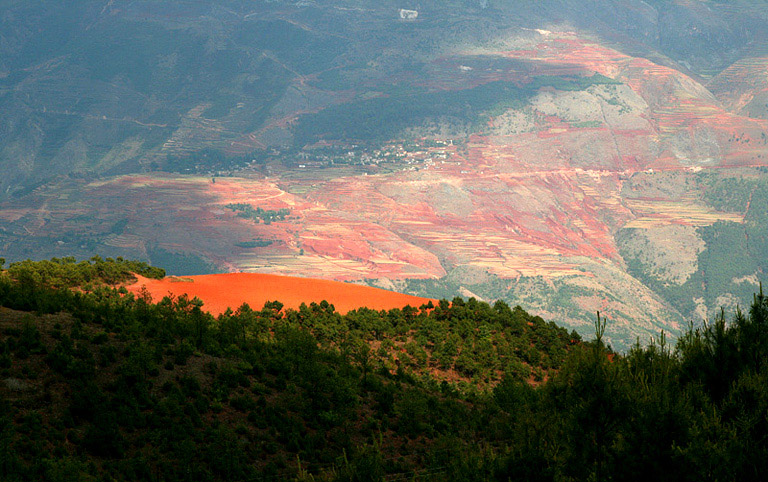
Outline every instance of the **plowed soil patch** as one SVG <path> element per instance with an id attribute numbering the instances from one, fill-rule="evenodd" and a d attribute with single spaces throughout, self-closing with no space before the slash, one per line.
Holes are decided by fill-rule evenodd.
<path id="1" fill-rule="evenodd" d="M 178 277 L 169 277 L 159 280 L 140 277 L 137 282 L 127 287 L 130 292 L 137 294 L 145 285 L 155 302 L 170 293 L 176 296 L 187 294 L 190 298 L 198 296 L 204 303 L 204 309 L 215 315 L 222 313 L 229 307 L 234 310 L 245 302 L 258 311 L 267 301 L 280 301 L 287 308 L 298 309 L 301 303 L 328 301 L 342 314 L 361 307 L 367 307 L 375 310 L 401 308 L 407 305 L 417 307 L 431 300 L 427 299 L 370 287 L 325 280 L 292 277 L 255 273 L 229 273 L 223 274 Z"/>

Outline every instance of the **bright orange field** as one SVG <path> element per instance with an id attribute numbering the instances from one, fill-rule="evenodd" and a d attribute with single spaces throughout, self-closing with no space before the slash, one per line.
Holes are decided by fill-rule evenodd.
<path id="1" fill-rule="evenodd" d="M 255 273 L 228 273 L 222 274 L 176 277 L 168 277 L 162 280 L 149 279 L 140 277 L 137 282 L 126 287 L 129 291 L 135 294 L 145 285 L 155 302 L 170 293 L 178 296 L 186 293 L 190 298 L 199 297 L 204 303 L 204 310 L 216 315 L 223 313 L 229 306 L 234 310 L 245 302 L 254 310 L 260 310 L 266 301 L 280 301 L 287 308 L 298 309 L 301 303 L 328 301 L 342 314 L 364 306 L 375 310 L 401 308 L 407 305 L 417 307 L 430 301 L 428 299 L 370 287 L 333 281 Z"/>

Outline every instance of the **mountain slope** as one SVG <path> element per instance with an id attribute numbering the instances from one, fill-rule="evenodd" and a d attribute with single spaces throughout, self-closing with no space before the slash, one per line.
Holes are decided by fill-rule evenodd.
<path id="1" fill-rule="evenodd" d="M 764 220 L 746 197 L 733 206 L 709 195 L 731 188 L 730 178 L 750 179 L 750 187 L 734 186 L 739 194 L 763 184 L 768 153 L 768 122 L 760 109 L 759 61 L 765 40 L 765 6 L 759 2 L 661 1 L 642 3 L 615 0 L 518 2 L 421 2 L 416 20 L 401 20 L 398 2 L 349 1 L 309 2 L 185 2 L 77 3 L 55 6 L 42 2 L 7 2 L 1 28 L 0 93 L 2 145 L 0 149 L 0 246 L 8 259 L 54 256 L 130 256 L 172 267 L 173 274 L 245 271 L 360 281 L 430 297 L 464 295 L 521 304 L 587 334 L 598 309 L 612 320 L 606 337 L 618 348 L 657 334 L 662 327 L 675 335 L 687 320 L 712 317 L 722 305 L 744 304 L 765 273 L 760 232 Z M 739 244 L 737 268 L 722 274 L 723 238 Z"/>

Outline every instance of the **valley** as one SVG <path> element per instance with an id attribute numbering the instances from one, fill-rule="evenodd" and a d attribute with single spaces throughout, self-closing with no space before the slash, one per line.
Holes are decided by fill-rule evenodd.
<path id="1" fill-rule="evenodd" d="M 662 328 L 674 337 L 688 321 L 699 323 L 726 307 L 743 306 L 764 277 L 761 194 L 768 164 L 768 121 L 759 109 L 764 40 L 757 21 L 766 13 L 755 7 L 742 17 L 733 13 L 748 7 L 677 1 L 623 11 L 619 20 L 604 19 L 595 7 L 596 23 L 572 1 L 545 1 L 539 14 L 526 7 L 425 5 L 417 20 L 399 21 L 387 5 L 304 7 L 281 1 L 262 6 L 258 18 L 237 1 L 226 11 L 191 1 L 188 11 L 110 6 L 95 17 L 94 30 L 112 28 L 114 38 L 134 38 L 128 27 L 140 25 L 158 57 L 130 56 L 143 68 L 124 72 L 125 64 L 110 64 L 89 80 L 93 93 L 78 83 L 94 46 L 80 39 L 70 45 L 83 56 L 42 60 L 1 80 L 5 101 L 18 125 L 31 121 L 43 134 L 36 140 L 6 131 L 4 196 L 0 201 L 0 249 L 9 260 L 57 256 L 122 256 L 150 260 L 177 275 L 246 272 L 318 278 L 367 284 L 433 298 L 461 295 L 491 301 L 503 299 L 587 335 L 598 310 L 610 321 L 605 338 L 619 349 L 658 336 Z M 690 50 L 654 36 L 650 12 L 653 8 L 707 30 L 721 24 L 724 34 L 708 46 L 691 39 Z M 725 276 L 710 269 L 724 239 L 738 243 L 741 258 Z M 724 191 L 735 178 L 749 179 L 749 198 L 725 202 L 709 194 Z M 250 218 L 226 206 L 239 204 L 255 212 L 288 211 L 281 219 Z M 195 67 L 200 76 L 181 80 L 178 69 Z M 216 69 L 202 65 L 193 53 L 202 52 Z M 181 44 L 178 31 L 194 33 L 192 41 Z M 222 31 L 217 45 L 206 21 Z M 697 30 L 678 31 L 674 35 L 696 38 Z M 35 144 L 24 162 L 17 152 Z M 740 31 L 754 34 L 745 48 Z M 219 50 L 200 50 L 204 40 Z"/>

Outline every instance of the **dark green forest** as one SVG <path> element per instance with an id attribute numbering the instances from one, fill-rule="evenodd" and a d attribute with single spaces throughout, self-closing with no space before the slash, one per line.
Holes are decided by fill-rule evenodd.
<path id="1" fill-rule="evenodd" d="M 245 304 L 216 318 L 206 312 L 200 300 L 177 296 L 154 301 L 145 293 L 135 297 L 119 286 L 136 272 L 162 278 L 164 271 L 131 261 L 96 258 L 78 263 L 72 259 L 14 263 L 0 274 L 0 480 L 100 481 L 419 480 L 557 481 L 598 480 L 759 480 L 768 463 L 768 299 L 759 292 L 748 312 L 724 313 L 708 325 L 690 328 L 672 347 L 661 333 L 657 341 L 617 354 L 601 341 L 605 323 L 596 316 L 594 341 L 586 341 L 517 307 L 461 299 L 389 311 L 357 310 L 342 316 L 327 302 L 286 311 L 278 300 L 254 309 Z"/>

